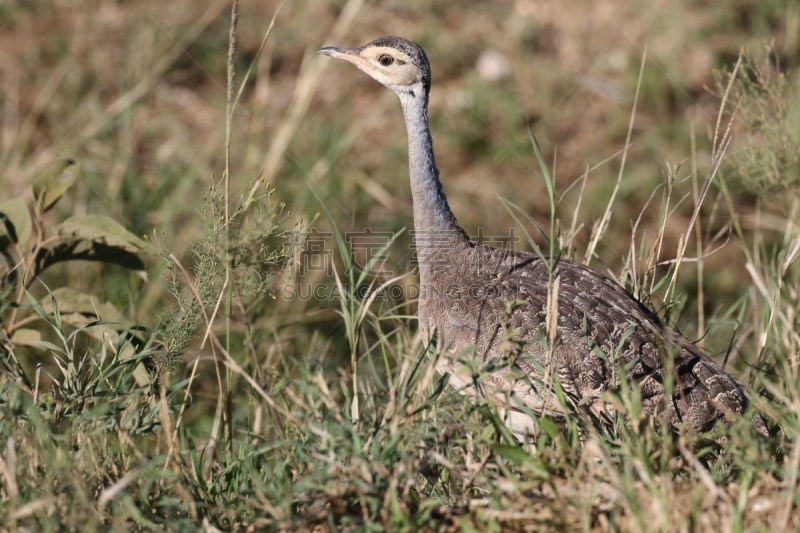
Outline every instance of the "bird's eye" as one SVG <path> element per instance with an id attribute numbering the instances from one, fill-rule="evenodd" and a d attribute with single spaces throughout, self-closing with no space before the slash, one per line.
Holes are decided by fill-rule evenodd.
<path id="1" fill-rule="evenodd" d="M 381 55 L 378 60 L 379 62 L 382 66 L 387 67 L 393 64 L 395 60 L 394 59 L 394 58 L 388 55 Z"/>

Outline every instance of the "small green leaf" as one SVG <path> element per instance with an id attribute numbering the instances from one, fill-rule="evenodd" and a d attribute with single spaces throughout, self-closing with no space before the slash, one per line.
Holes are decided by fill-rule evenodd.
<path id="1" fill-rule="evenodd" d="M 540 430 L 547 435 L 554 441 L 558 440 L 559 434 L 558 428 L 552 420 L 546 417 L 543 417 L 538 420 Z"/>
<path id="2" fill-rule="evenodd" d="M 133 253 L 141 253 L 149 250 L 146 242 L 127 230 L 117 222 L 108 217 L 100 215 L 84 215 L 70 217 L 61 224 L 56 226 L 55 230 L 61 238 L 87 240 L 114 248 L 118 248 Z"/>
<path id="3" fill-rule="evenodd" d="M 517 442 L 516 439 L 511 431 L 500 418 L 495 411 L 484 405 L 480 405 L 476 407 L 483 417 L 489 420 L 497 432 L 501 434 L 508 442 Z"/>
<path id="4" fill-rule="evenodd" d="M 595 355 L 603 361 L 610 364 L 609 359 L 604 351 L 598 344 L 593 341 L 590 341 L 590 346 Z"/>
<path id="5" fill-rule="evenodd" d="M 643 359 L 643 357 L 637 357 L 632 360 L 624 365 L 623 369 L 626 373 L 629 372 L 640 363 Z"/>
<path id="6" fill-rule="evenodd" d="M 414 410 L 413 414 L 419 413 L 429 408 L 434 404 L 441 394 L 449 381 L 450 374 L 444 373 L 439 380 L 437 384 L 436 388 L 429 398 L 424 402 L 421 406 Z"/>
<path id="7" fill-rule="evenodd" d="M 521 447 L 508 445 L 496 444 L 492 444 L 491 448 L 497 455 L 513 463 L 518 466 L 528 468 L 534 475 L 545 479 L 549 477 L 549 474 L 542 464 Z"/>
<path id="8" fill-rule="evenodd" d="M 0 232 L 0 249 L 6 248 L 11 241 L 24 248 L 27 244 L 32 232 L 32 220 L 28 206 L 24 199 L 20 197 L 15 197 L 0 203 Z"/>
<path id="9" fill-rule="evenodd" d="M 60 310 L 54 296 L 51 293 L 50 297 L 52 313 L 56 327 L 60 330 L 62 330 L 62 323 Z"/>
<path id="10" fill-rule="evenodd" d="M 35 311 L 43 318 L 49 323 L 53 324 L 52 323 L 49 318 L 48 314 L 42 307 L 42 306 L 26 288 L 25 293 L 28 300 Z"/>
<path id="11" fill-rule="evenodd" d="M 42 347 L 61 354 L 66 355 L 66 352 L 61 348 L 47 341 L 40 340 L 33 343 L 34 346 Z"/>
<path id="12" fill-rule="evenodd" d="M 36 205 L 38 212 L 43 213 L 52 208 L 57 202 L 74 184 L 79 174 L 79 165 L 73 160 L 69 160 L 59 161 L 52 166 L 35 181 L 33 185 L 33 192 L 36 199 Z"/>
<path id="13" fill-rule="evenodd" d="M 182 389 L 183 389 L 183 387 L 191 382 L 193 378 L 187 378 L 171 386 L 168 390 L 168 394 L 171 394 Z"/>
<path id="14" fill-rule="evenodd" d="M 529 454 L 522 448 L 518 446 L 514 446 L 498 444 L 492 444 L 491 447 L 496 454 L 518 465 L 526 463 L 530 458 Z"/>
<path id="15" fill-rule="evenodd" d="M 38 330 L 22 328 L 15 330 L 11 338 L 11 343 L 15 345 L 38 346 L 39 341 L 41 341 L 41 334 Z"/>

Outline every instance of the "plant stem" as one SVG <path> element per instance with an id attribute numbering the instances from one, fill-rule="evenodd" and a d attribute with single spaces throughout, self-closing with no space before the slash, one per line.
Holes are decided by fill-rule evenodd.
<path id="1" fill-rule="evenodd" d="M 227 353 L 231 353 L 231 319 L 233 287 L 231 282 L 232 272 L 232 252 L 230 246 L 231 239 L 230 234 L 231 230 L 230 205 L 230 171 L 231 149 L 231 126 L 234 104 L 235 58 L 238 17 L 238 0 L 233 0 L 231 12 L 231 23 L 229 37 L 229 46 L 227 60 L 227 95 L 225 153 L 224 189 L 225 243 L 225 282 L 226 286 L 225 307 L 225 324 L 226 338 L 225 345 Z M 226 415 L 225 434 L 228 450 L 231 451 L 232 441 L 232 424 L 231 420 L 232 408 L 231 390 L 232 386 L 232 373 L 229 367 L 226 367 L 226 374 L 225 411 Z"/>

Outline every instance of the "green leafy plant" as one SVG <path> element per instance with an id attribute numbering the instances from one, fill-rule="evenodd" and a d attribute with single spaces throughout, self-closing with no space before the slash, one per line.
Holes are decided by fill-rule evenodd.
<path id="1" fill-rule="evenodd" d="M 718 91 L 722 92 L 729 83 L 729 76 L 733 76 L 730 93 L 731 100 L 737 104 L 734 112 L 742 125 L 742 139 L 736 143 L 733 161 L 735 169 L 748 189 L 757 194 L 773 198 L 780 193 L 792 190 L 800 183 L 800 101 L 790 75 L 781 68 L 779 53 L 768 47 L 766 57 L 759 57 L 745 49 L 732 74 L 726 70 L 715 72 Z"/>
<path id="2" fill-rule="evenodd" d="M 4 260 L 0 264 L 0 330 L 8 356 L 7 361 L 15 367 L 15 372 L 24 375 L 22 367 L 14 354 L 15 347 L 24 346 L 41 349 L 50 347 L 43 337 L 42 321 L 56 320 L 59 329 L 65 323 L 100 341 L 119 342 L 120 333 L 132 325 L 113 304 L 65 286 L 56 288 L 39 303 L 28 292 L 50 267 L 66 261 L 96 261 L 121 266 L 146 279 L 144 256 L 150 252 L 148 244 L 111 218 L 100 215 L 78 215 L 69 217 L 57 224 L 49 213 L 75 184 L 79 175 L 79 165 L 70 159 L 55 164 L 33 182 L 29 201 L 22 196 L 10 198 L 0 205 L 0 254 Z M 148 381 L 141 367 L 136 376 L 142 386 Z"/>

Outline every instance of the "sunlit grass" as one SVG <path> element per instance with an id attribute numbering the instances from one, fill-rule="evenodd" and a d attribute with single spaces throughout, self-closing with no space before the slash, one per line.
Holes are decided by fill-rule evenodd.
<path id="1" fill-rule="evenodd" d="M 75 214 L 104 213 L 153 244 L 147 282 L 119 268 L 84 262 L 54 268 L 24 294 L 3 265 L 1 331 L 21 317 L 51 345 L 0 340 L 0 521 L 10 530 L 437 530 L 790 530 L 800 526 L 796 489 L 800 467 L 798 273 L 800 242 L 792 141 L 797 125 L 791 77 L 759 77 L 752 51 L 746 78 L 722 76 L 715 96 L 711 68 L 733 69 L 740 45 L 764 39 L 796 5 L 764 3 L 745 25 L 726 10 L 709 7 L 700 18 L 684 3 L 641 10 L 614 5 L 609 17 L 631 32 L 626 40 L 611 22 L 596 33 L 579 31 L 581 16 L 550 9 L 531 19 L 526 1 L 501 9 L 486 1 L 454 24 L 449 5 L 371 6 L 352 0 L 341 5 L 287 4 L 261 55 L 256 54 L 276 6 L 240 6 L 237 59 L 226 61 L 229 2 L 80 6 L 42 5 L 65 17 L 49 19 L 34 10 L 13 8 L 8 26 L 15 37 L 49 24 L 0 86 L 0 181 L 10 197 L 23 195 L 51 161 L 69 156 L 81 162 L 81 179 L 42 220 L 48 229 Z M 471 235 L 528 231 L 520 246 L 580 259 L 613 278 L 703 345 L 746 386 L 754 407 L 741 419 L 702 436 L 641 416 L 635 388 L 625 385 L 608 396 L 620 413 L 606 424 L 575 409 L 567 420 L 538 419 L 539 435 L 521 444 L 508 433 L 495 404 L 458 395 L 435 370 L 436 352 L 417 337 L 414 299 L 367 301 L 363 287 L 415 286 L 409 264 L 410 203 L 402 124 L 397 102 L 367 80 L 325 71 L 312 54 L 320 44 L 354 45 L 398 28 L 381 17 L 399 17 L 403 33 L 422 41 L 435 65 L 432 113 L 438 160 L 453 209 Z M 99 343 L 97 332 L 112 326 L 57 317 L 48 291 L 67 286 L 116 305 L 126 323 L 145 325 Z M 386 258 L 356 270 L 344 234 L 365 229 L 388 232 Z M 328 240 L 333 273 L 298 269 L 311 221 Z M 476 77 L 472 64 L 489 45 L 512 58 L 513 75 L 496 84 Z M 237 68 L 236 91 L 252 61 L 256 64 L 230 122 L 230 160 L 226 168 L 226 68 Z M 328 285 L 338 298 L 287 298 L 287 285 Z M 756 408 L 768 421 L 773 437 L 761 439 L 750 428 Z M 641 71 L 641 94 L 633 121 L 630 112 Z M 530 143 L 530 127 L 543 144 L 539 158 Z M 693 40 L 688 53 L 676 36 L 691 31 Z M 648 59 L 640 72 L 641 43 L 648 43 Z M 780 121 L 764 121 L 757 113 L 775 111 Z M 490 369 L 473 364 L 475 380 Z M 771 192 L 763 200 L 744 191 Z"/>

